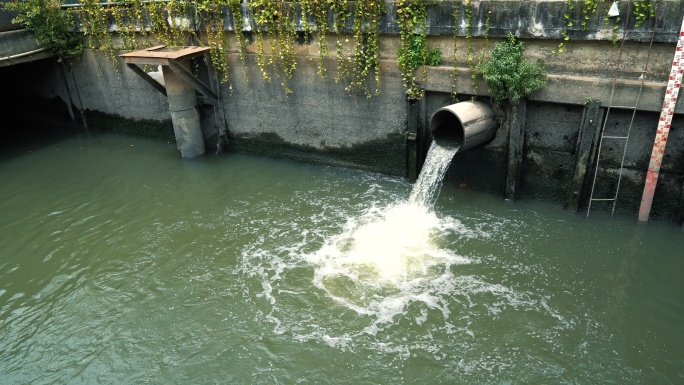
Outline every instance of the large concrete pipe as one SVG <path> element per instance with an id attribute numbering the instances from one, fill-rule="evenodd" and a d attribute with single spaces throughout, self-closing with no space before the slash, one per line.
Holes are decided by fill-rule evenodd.
<path id="1" fill-rule="evenodd" d="M 441 108 L 432 115 L 430 122 L 430 128 L 432 135 L 434 141 L 443 146 L 458 146 L 461 151 L 465 150 L 482 143 L 486 142 L 494 137 L 498 127 L 494 112 L 488 104 L 477 101 L 464 101 Z"/>
<path id="2" fill-rule="evenodd" d="M 204 139 L 201 130 L 199 111 L 196 106 L 197 102 L 195 88 L 167 66 L 163 66 L 163 74 L 169 106 L 171 116 L 178 149 L 179 149 L 183 158 L 193 158 L 201 155 L 205 153 L 205 148 Z M 185 67 L 189 69 L 189 62 L 186 60 L 180 63 Z"/>

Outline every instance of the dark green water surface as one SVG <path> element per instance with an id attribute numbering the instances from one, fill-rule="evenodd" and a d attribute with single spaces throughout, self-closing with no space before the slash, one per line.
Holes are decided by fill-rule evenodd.
<path id="1" fill-rule="evenodd" d="M 634 218 L 572 215 L 556 206 L 522 202 L 506 204 L 500 198 L 444 187 L 432 213 L 405 206 L 412 187 L 401 179 L 347 170 L 232 154 L 182 161 L 173 144 L 109 135 L 65 139 L 0 160 L 0 383 L 211 384 L 339 383 L 346 384 L 444 383 L 449 384 L 684 384 L 684 234 L 681 227 L 665 223 L 638 224 Z"/>

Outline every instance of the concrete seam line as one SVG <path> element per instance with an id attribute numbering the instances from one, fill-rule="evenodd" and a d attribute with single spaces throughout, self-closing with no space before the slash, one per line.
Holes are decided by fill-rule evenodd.
<path id="1" fill-rule="evenodd" d="M 15 55 L 11 55 L 1 58 L 0 57 L 0 62 L 13 59 L 31 55 L 37 53 L 42 52 L 47 50 L 47 48 L 42 48 L 38 49 L 19 54 Z"/>
<path id="2" fill-rule="evenodd" d="M 192 106 L 182 109 L 175 110 L 169 109 L 170 112 L 180 112 L 189 110 L 196 107 L 196 105 L 192 105 Z"/>

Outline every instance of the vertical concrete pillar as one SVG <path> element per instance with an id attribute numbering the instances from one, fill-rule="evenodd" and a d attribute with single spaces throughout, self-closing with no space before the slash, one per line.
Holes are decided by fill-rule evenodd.
<path id="1" fill-rule="evenodd" d="M 518 187 L 522 166 L 524 135 L 524 129 L 526 117 L 526 100 L 522 98 L 519 102 L 511 105 L 508 118 L 510 122 L 508 160 L 506 180 L 504 196 L 505 200 L 514 200 L 516 195 L 516 191 Z"/>
<path id="2" fill-rule="evenodd" d="M 681 189 L 679 205 L 677 217 L 676 219 L 678 223 L 684 225 L 684 182 Z"/>
<path id="3" fill-rule="evenodd" d="M 566 209 L 573 212 L 578 212 L 582 193 L 585 183 L 586 170 L 591 161 L 592 148 L 596 149 L 600 133 L 601 121 L 603 116 L 600 107 L 600 102 L 593 101 L 585 106 L 579 131 L 576 147 L 576 161 L 574 174 L 568 200 L 566 204 Z"/>
<path id="4" fill-rule="evenodd" d="M 197 101 L 194 87 L 179 76 L 167 66 L 163 66 L 163 73 L 171 116 L 178 149 L 181 153 L 182 157 L 187 159 L 196 157 L 205 153 L 204 139 L 201 130 L 199 111 L 196 106 Z M 180 63 L 187 69 L 189 69 L 189 60 L 185 60 Z"/>

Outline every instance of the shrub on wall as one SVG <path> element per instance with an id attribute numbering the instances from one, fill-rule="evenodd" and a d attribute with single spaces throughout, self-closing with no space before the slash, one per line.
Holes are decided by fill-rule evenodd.
<path id="1" fill-rule="evenodd" d="M 488 87 L 491 96 L 498 103 L 505 99 L 509 100 L 514 103 L 545 87 L 547 83 L 547 78 L 544 64 L 541 60 L 534 64 L 523 58 L 524 47 L 523 43 L 515 38 L 512 33 L 509 33 L 507 40 L 496 44 L 491 53 L 491 57 L 478 66 L 478 70 Z"/>

